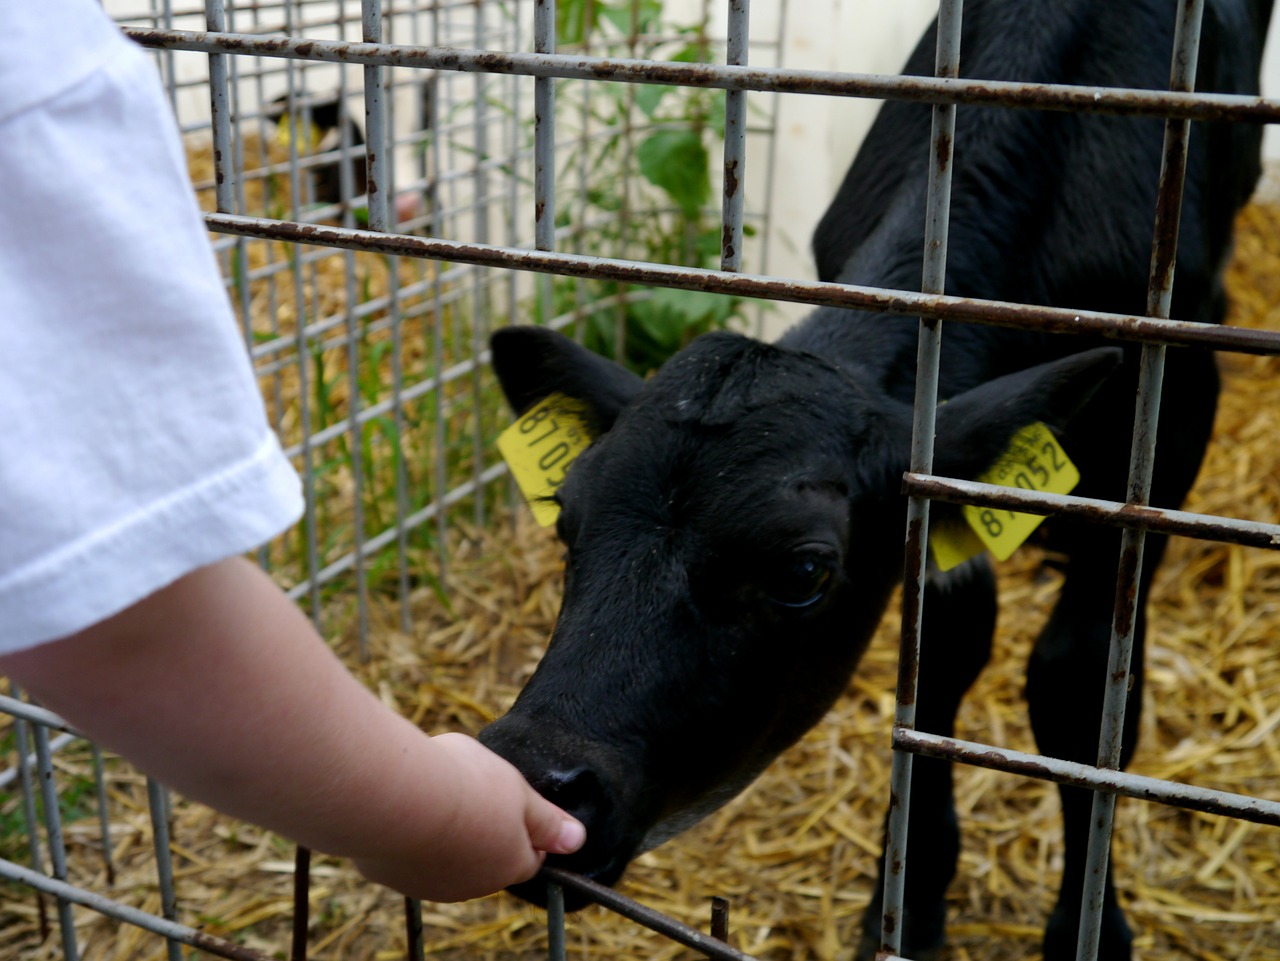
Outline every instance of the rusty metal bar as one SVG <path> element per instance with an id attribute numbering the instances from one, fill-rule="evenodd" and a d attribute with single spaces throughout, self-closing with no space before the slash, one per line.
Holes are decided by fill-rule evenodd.
<path id="1" fill-rule="evenodd" d="M 112 886 L 115 882 L 115 869 L 113 859 L 113 850 L 110 821 L 108 810 L 108 801 L 102 752 L 97 743 L 89 742 L 93 759 L 95 790 L 98 818 L 102 844 L 102 852 L 107 883 Z"/>
<path id="2" fill-rule="evenodd" d="M 712 937 L 721 942 L 728 943 L 729 937 L 729 916 L 730 904 L 727 898 L 720 896 L 713 896 L 711 904 L 711 917 L 710 932 Z"/>
<path id="3" fill-rule="evenodd" d="M 61 820 L 61 813 L 49 746 L 48 734 L 49 728 L 36 723 L 32 728 L 37 757 L 38 778 L 53 876 L 57 880 L 65 882 L 67 878 L 67 862 Z M 64 961 L 77 961 L 79 954 L 70 900 L 56 895 Z"/>
<path id="4" fill-rule="evenodd" d="M 1114 769 L 1120 768 L 1126 707 L 1132 683 L 1131 666 L 1139 606 L 1144 603 L 1142 575 L 1146 530 L 1140 526 L 1123 530 L 1098 750 L 1098 767 Z M 1159 318 L 1169 317 L 1190 129 L 1188 119 L 1166 119 L 1157 196 L 1146 313 Z M 1165 361 L 1166 345 L 1145 343 L 1141 351 L 1135 421 L 1131 446 L 1127 502 L 1145 506 L 1150 499 Z M 1094 961 L 1098 956 L 1116 799 L 1114 793 L 1094 792 L 1092 805 L 1076 956 L 1077 961 Z M 1178 0 L 1170 83 L 1172 91 L 1191 92 L 1194 87 L 1204 0 Z"/>
<path id="5" fill-rule="evenodd" d="M 927 568 L 930 501 L 914 495 L 908 501 L 898 674 L 893 728 L 914 729 Z M 950 211 L 951 178 L 956 105 L 933 106 L 921 292 L 936 295 L 944 292 Z M 883 872 L 884 885 L 881 948 L 884 953 L 901 954 L 906 878 L 909 816 L 914 755 L 895 751 L 892 760 L 889 811 Z M 919 322 L 910 470 L 920 473 L 931 473 L 933 464 L 942 328 L 938 318 L 922 317 Z M 937 22 L 935 72 L 941 79 L 958 76 L 963 0 L 940 0 Z"/>
<path id="6" fill-rule="evenodd" d="M 770 99 L 769 121 L 763 132 L 766 137 L 766 155 L 762 166 L 766 173 L 762 206 L 763 215 L 759 227 L 758 269 L 763 273 L 769 273 L 771 245 L 773 205 L 776 188 L 776 164 L 781 96 L 775 92 Z M 773 42 L 775 57 L 780 62 L 785 43 L 788 18 L 788 0 L 781 0 L 778 9 L 777 31 Z M 763 336 L 765 319 L 765 305 L 757 305 L 756 321 L 753 333 L 759 337 Z"/>
<path id="7" fill-rule="evenodd" d="M 448 486 L 447 459 L 439 454 L 446 449 L 444 390 L 439 388 L 432 393 L 433 442 L 437 453 L 432 473 L 433 503 L 428 507 L 434 511 L 437 567 L 437 575 L 442 588 L 447 585 L 450 574 L 446 502 Z M 442 325 L 445 279 L 438 268 L 431 277 L 431 315 L 433 319 L 424 347 L 432 359 L 432 366 L 437 378 L 444 378 L 444 334 Z M 441 161 L 441 83 L 432 83 L 429 92 L 430 111 L 429 115 L 430 179 L 440 185 L 444 166 Z M 441 11 L 438 4 L 431 7 L 431 35 L 433 43 L 438 43 L 441 36 Z M 434 209 L 431 214 L 433 228 L 441 223 L 444 218 Z"/>
<path id="8" fill-rule="evenodd" d="M 725 123 L 724 134 L 721 269 L 734 272 L 740 270 L 742 262 L 743 220 L 746 165 L 745 137 L 746 133 L 746 91 L 730 89 L 725 96 Z M 729 65 L 746 65 L 748 53 L 749 16 L 749 0 L 729 0 L 727 52 L 726 60 Z"/>
<path id="9" fill-rule="evenodd" d="M 297 396 L 299 431 L 301 439 L 301 477 L 304 494 L 304 511 L 303 526 L 307 577 L 303 583 L 309 586 L 308 613 L 317 630 L 323 633 L 322 608 L 317 574 L 320 564 L 315 461 L 316 451 L 312 442 L 311 377 L 309 370 L 308 300 L 301 256 L 288 257 L 293 287 L 294 330 L 292 339 L 298 389 Z M 296 219 L 300 216 L 303 193 L 298 144 L 303 140 L 302 119 L 297 108 L 299 100 L 299 82 L 297 64 L 287 60 L 285 75 L 286 87 L 285 104 L 288 120 L 288 169 L 291 216 Z M 293 30 L 294 4 L 285 3 L 286 31 Z"/>
<path id="10" fill-rule="evenodd" d="M 31 751 L 29 721 L 15 715 L 13 727 L 18 754 L 17 774 L 20 779 L 24 827 L 27 835 L 32 869 L 43 874 L 43 860 L 32 772 L 38 760 Z M 39 935 L 42 941 L 48 938 L 50 930 L 44 892 L 35 891 Z M 19 685 L 10 679 L 9 688 L 14 698 L 5 700 L 16 700 L 22 692 Z"/>
<path id="11" fill-rule="evenodd" d="M 346 353 L 347 409 L 343 422 L 347 431 L 349 448 L 352 454 L 349 460 L 353 570 L 355 578 L 356 624 L 358 655 L 361 663 L 367 663 L 371 656 L 369 637 L 368 570 L 363 551 L 365 539 L 365 491 L 367 483 L 365 461 L 360 454 L 364 449 L 364 425 L 359 416 L 364 398 L 360 380 L 360 356 L 363 338 L 360 314 L 357 308 L 359 300 L 355 251 L 346 248 L 343 252 L 343 276 L 345 299 L 341 306 L 344 326 L 343 345 Z M 347 71 L 340 68 L 338 80 L 338 129 L 342 158 L 339 164 L 339 191 L 344 226 L 352 228 L 355 224 L 356 179 L 352 161 L 351 126 L 346 118 L 348 99 Z M 373 131 L 366 131 L 366 204 L 376 186 L 368 161 L 385 153 L 385 127 L 380 134 L 383 142 L 371 141 Z M 367 0 L 362 0 L 362 31 L 380 28 L 380 22 L 366 7 Z M 367 205 L 366 214 L 370 216 L 370 230 L 379 230 L 372 222 L 373 207 Z M 366 117 L 369 112 L 369 90 L 365 89 Z M 386 227 L 385 204 L 381 220 Z"/>
<path id="12" fill-rule="evenodd" d="M 542 252 L 555 250 L 555 97 L 554 78 L 541 75 L 534 80 L 534 211 L 535 247 Z M 533 35 L 535 51 L 538 55 L 555 55 L 555 0 L 535 0 Z M 547 278 L 538 278 L 537 286 L 543 317 L 549 317 L 553 311 L 552 285 Z"/>
<path id="13" fill-rule="evenodd" d="M 389 174 L 389 140 L 387 133 L 385 94 L 383 80 L 384 67 L 377 64 L 365 64 L 363 70 L 365 115 L 366 167 L 366 201 L 369 227 L 373 230 L 384 231 L 389 227 L 388 194 L 392 186 Z M 382 34 L 382 13 L 380 0 L 361 0 L 361 25 L 363 42 L 379 44 Z"/>
<path id="14" fill-rule="evenodd" d="M 548 948 L 548 961 L 566 961 L 565 901 L 563 885 L 555 883 L 548 883 L 546 888 L 547 898 L 546 912 L 547 916 Z"/>
<path id="15" fill-rule="evenodd" d="M 213 137 L 213 154 L 215 174 L 215 197 L 219 212 L 231 212 L 234 208 L 236 170 L 232 161 L 230 114 L 227 54 L 211 51 L 208 55 L 209 86 L 211 101 L 211 121 Z M 207 29 L 214 35 L 226 29 L 226 19 L 223 0 L 206 0 L 205 13 Z"/>
<path id="16" fill-rule="evenodd" d="M 450 241 L 261 218 L 206 213 L 205 220 L 210 229 L 229 234 L 521 270 L 722 293 L 748 297 L 885 312 L 1056 333 L 1104 336 L 1113 339 L 1263 354 L 1280 353 L 1280 332 L 1101 312 L 1015 305 L 1005 302 L 814 281 L 801 281 L 694 268 L 681 268 L 609 258 Z"/>
<path id="17" fill-rule="evenodd" d="M 14 697 L 0 695 L 0 711 L 42 727 L 69 733 L 78 736 L 82 736 L 58 715 L 44 708 L 29 704 Z"/>
<path id="18" fill-rule="evenodd" d="M 19 882 L 57 898 L 60 904 L 78 904 L 107 916 L 231 961 L 275 961 L 270 956 L 156 916 L 70 884 L 61 879 L 53 878 L 0 858 L 0 877 Z"/>
<path id="19" fill-rule="evenodd" d="M 1065 516 L 1089 522 L 1280 551 L 1280 525 L 1155 507 L 1146 505 L 1032 491 L 925 474 L 908 473 L 903 476 L 903 492 L 945 502 L 1002 508 L 1024 513 Z"/>
<path id="20" fill-rule="evenodd" d="M 548 75 L 536 77 L 534 87 L 534 124 L 535 154 L 534 177 L 535 205 L 535 236 L 537 249 L 549 251 L 555 248 L 555 155 L 555 102 L 554 79 Z M 537 55 L 555 55 L 555 0 L 535 0 L 534 43 Z"/>
<path id="21" fill-rule="evenodd" d="M 309 848 L 298 844 L 295 850 L 293 897 L 293 911 L 290 954 L 290 961 L 306 961 L 308 950 L 309 909 L 310 901 L 310 874 L 311 852 Z"/>
<path id="22" fill-rule="evenodd" d="M 163 916 L 167 921 L 176 922 L 176 896 L 170 848 L 168 802 L 166 789 L 149 776 L 146 780 L 149 810 L 153 833 L 153 847 L 156 863 L 158 884 L 161 896 L 161 908 Z M 181 961 L 180 941 L 167 937 L 167 954 L 170 961 Z"/>
<path id="23" fill-rule="evenodd" d="M 475 240 L 481 244 L 489 241 L 489 212 L 486 206 L 489 190 L 489 178 L 485 162 L 489 156 L 486 81 L 490 79 L 487 74 L 476 74 L 474 78 L 474 116 L 473 120 L 475 165 L 473 177 L 474 199 L 473 203 Z M 473 274 L 471 320 L 469 334 L 471 358 L 479 358 L 487 343 L 490 312 L 488 271 L 478 270 Z M 474 413 L 471 424 L 472 458 L 472 473 L 475 477 L 483 470 L 486 446 L 484 419 L 480 415 L 483 405 L 482 369 L 477 361 L 471 376 L 471 402 Z M 482 47 L 486 44 L 485 13 L 483 5 L 475 6 L 475 42 Z M 479 495 L 474 499 L 472 519 L 477 528 L 483 528 L 486 522 L 485 498 Z M 550 128 L 552 134 L 551 151 L 554 156 L 554 122 Z M 549 220 L 554 231 L 554 201 Z M 554 163 L 550 172 L 554 192 Z M 551 109 L 553 118 L 554 98 L 551 94 Z M 541 81 L 549 85 L 553 81 Z"/>
<path id="24" fill-rule="evenodd" d="M 424 961 L 425 955 L 425 947 L 423 933 L 422 905 L 420 900 L 406 897 L 404 901 L 406 932 L 406 955 L 407 961 Z"/>
<path id="25" fill-rule="evenodd" d="M 757 961 L 753 957 L 698 930 L 631 899 L 604 885 L 579 875 L 554 867 L 544 866 L 540 873 L 542 880 L 583 893 L 607 909 L 638 923 L 672 940 L 716 961 Z"/>
<path id="26" fill-rule="evenodd" d="M 1211 814 L 1231 817 L 1262 824 L 1280 826 L 1280 802 L 1201 787 L 997 747 L 980 743 L 915 731 L 894 731 L 893 746 L 898 749 L 936 758 L 958 761 L 990 769 L 1164 804 Z"/>
<path id="27" fill-rule="evenodd" d="M 933 103 L 978 104 L 1135 116 L 1177 117 L 1193 120 L 1225 120 L 1261 123 L 1280 122 L 1280 100 L 1227 94 L 1191 94 L 1135 89 L 850 73 L 783 68 L 686 63 L 534 53 L 513 53 L 449 47 L 426 47 L 390 44 L 371 44 L 237 34 L 124 28 L 126 35 L 142 45 L 159 49 L 230 53 L 279 58 L 523 75 L 545 78 L 631 82 L 722 89 L 821 95 Z"/>

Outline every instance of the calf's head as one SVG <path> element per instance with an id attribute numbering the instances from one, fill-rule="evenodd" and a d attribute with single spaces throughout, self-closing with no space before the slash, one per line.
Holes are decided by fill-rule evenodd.
<path id="1" fill-rule="evenodd" d="M 730 799 L 821 716 L 845 687 L 901 574 L 904 511 L 899 478 L 908 465 L 910 409 L 861 387 L 850 373 L 815 355 L 724 333 L 705 334 L 646 381 L 543 328 L 507 328 L 492 337 L 494 367 L 509 401 L 518 414 L 556 391 L 583 403 L 598 438 L 573 464 L 558 494 L 557 533 L 567 549 L 563 607 L 544 658 L 509 713 L 482 731 L 481 741 L 514 763 L 536 789 L 580 818 L 589 829 L 585 847 L 560 863 L 608 884 L 616 881 L 631 858 L 686 828 Z M 1058 426 L 1079 407 L 1119 358 L 1117 350 L 1101 350 L 1003 378 L 952 399 L 939 411 L 937 470 L 955 476 L 974 477 L 993 461 L 1017 429 L 1038 419 Z M 536 885 L 516 892 L 538 901 Z"/>

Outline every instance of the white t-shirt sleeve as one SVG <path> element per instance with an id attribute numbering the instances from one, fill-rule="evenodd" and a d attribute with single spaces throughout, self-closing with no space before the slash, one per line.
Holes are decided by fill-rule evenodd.
<path id="1" fill-rule="evenodd" d="M 6 113 L 0 96 L 0 522 L 0 654 L 68 635 L 111 615 L 200 566 L 252 549 L 293 523 L 301 511 L 300 484 L 265 419 L 262 401 L 189 185 L 180 142 L 154 69 L 140 50 L 113 32 L 99 65 L 46 99 Z M 50 47 L 49 64 L 56 65 L 59 51 Z"/>

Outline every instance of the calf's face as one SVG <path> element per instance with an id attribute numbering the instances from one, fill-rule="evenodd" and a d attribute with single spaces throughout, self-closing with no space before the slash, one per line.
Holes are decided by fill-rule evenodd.
<path id="1" fill-rule="evenodd" d="M 822 715 L 845 687 L 901 574 L 904 512 L 898 489 L 910 439 L 909 410 L 869 393 L 823 358 L 727 334 L 704 335 L 646 382 L 542 328 L 511 328 L 494 335 L 494 367 L 514 408 L 521 412 L 553 392 L 584 402 L 598 438 L 575 462 L 559 492 L 558 534 L 567 549 L 563 607 L 544 658 L 509 713 L 482 731 L 481 741 L 513 762 L 535 788 L 587 825 L 587 845 L 561 864 L 611 885 L 634 855 L 661 843 L 729 800 Z M 974 434 L 957 472 L 966 477 L 986 466 L 1018 426 L 1044 417 L 1043 404 L 1025 404 L 993 442 Z M 992 397 L 953 401 L 949 418 L 962 445 L 976 411 L 989 411 Z M 531 883 L 517 892 L 538 901 L 538 886 Z M 1111 368 L 1115 352 L 1093 366 Z"/>

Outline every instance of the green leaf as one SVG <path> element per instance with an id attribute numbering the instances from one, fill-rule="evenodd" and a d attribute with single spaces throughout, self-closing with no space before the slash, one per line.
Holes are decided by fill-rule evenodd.
<path id="1" fill-rule="evenodd" d="M 653 118 L 662 99 L 676 88 L 668 85 L 642 84 L 636 86 L 635 97 L 635 103 L 649 118 Z"/>
<path id="2" fill-rule="evenodd" d="M 687 218 L 693 218 L 710 196 L 711 186 L 708 171 L 708 155 L 699 135 L 693 131 L 661 130 L 649 135 L 637 148 L 636 156 L 641 174 L 652 183 L 667 192 Z"/>
<path id="3" fill-rule="evenodd" d="M 600 2 L 597 15 L 611 24 L 624 36 L 629 36 L 632 29 L 632 20 L 631 3 L 625 0 L 611 4 Z M 636 14 L 637 28 L 640 33 L 648 32 L 661 16 L 662 8 L 662 0 L 636 0 L 637 10 Z"/>
<path id="4" fill-rule="evenodd" d="M 571 46 L 581 44 L 585 38 L 590 6 L 595 4 L 597 0 L 559 0 L 556 7 L 556 39 L 557 45 Z"/>
<path id="5" fill-rule="evenodd" d="M 708 328 L 722 325 L 735 311 L 739 299 L 727 295 L 698 291 L 669 288 L 655 289 L 651 302 L 656 307 L 661 309 L 677 320 L 684 327 L 695 325 Z"/>

